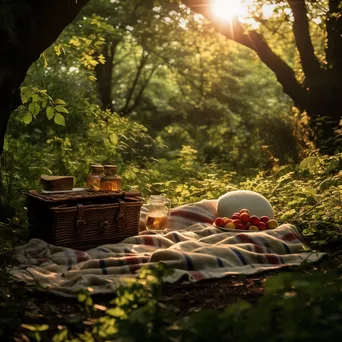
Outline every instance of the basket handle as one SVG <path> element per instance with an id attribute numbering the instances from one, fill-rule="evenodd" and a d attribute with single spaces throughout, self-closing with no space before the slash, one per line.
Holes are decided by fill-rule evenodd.
<path id="1" fill-rule="evenodd" d="M 79 236 L 82 234 L 83 229 L 86 225 L 86 220 L 84 220 L 84 206 L 81 204 L 76 204 L 78 209 L 77 215 L 76 228 L 76 235 Z"/>

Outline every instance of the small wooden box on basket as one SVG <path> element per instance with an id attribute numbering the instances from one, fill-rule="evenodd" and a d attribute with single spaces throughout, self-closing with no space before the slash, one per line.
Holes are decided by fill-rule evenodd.
<path id="1" fill-rule="evenodd" d="M 83 250 L 88 249 L 104 244 L 117 243 L 128 237 L 139 234 L 139 220 L 142 203 L 139 192 L 105 191 L 84 191 L 54 194 L 43 194 L 36 191 L 31 191 L 26 193 L 29 224 L 31 238 L 37 238 L 42 239 L 51 244 Z"/>

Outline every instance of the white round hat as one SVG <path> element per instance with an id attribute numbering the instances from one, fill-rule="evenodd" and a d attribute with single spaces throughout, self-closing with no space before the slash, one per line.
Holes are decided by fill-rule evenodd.
<path id="1" fill-rule="evenodd" d="M 217 217 L 226 217 L 230 218 L 234 213 L 238 212 L 242 209 L 248 209 L 251 215 L 262 216 L 267 216 L 271 219 L 275 218 L 274 217 L 274 212 L 270 203 L 265 197 L 258 193 L 253 191 L 245 190 L 235 190 L 237 191 L 232 191 L 220 196 L 217 202 Z"/>

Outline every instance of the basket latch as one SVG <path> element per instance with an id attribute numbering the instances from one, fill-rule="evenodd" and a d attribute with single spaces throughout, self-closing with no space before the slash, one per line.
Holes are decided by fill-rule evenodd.
<path id="1" fill-rule="evenodd" d="M 78 211 L 77 215 L 76 228 L 76 233 L 77 235 L 81 235 L 82 232 L 85 225 L 86 225 L 86 221 L 84 219 L 84 206 L 81 204 L 77 204 Z"/>
<path id="2" fill-rule="evenodd" d="M 119 203 L 119 210 L 117 218 L 117 226 L 119 229 L 123 228 L 125 220 L 125 201 L 119 199 L 118 201 Z"/>

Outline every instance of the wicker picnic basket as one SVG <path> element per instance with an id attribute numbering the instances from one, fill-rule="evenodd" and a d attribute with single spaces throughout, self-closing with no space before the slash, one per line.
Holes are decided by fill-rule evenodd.
<path id="1" fill-rule="evenodd" d="M 107 244 L 119 242 L 130 236 L 137 235 L 139 231 L 139 220 L 142 203 L 139 192 L 105 191 L 86 191 L 52 194 L 43 194 L 36 191 L 31 191 L 26 193 L 27 199 L 27 205 L 30 233 L 30 238 L 39 238 L 44 240 L 51 244 L 83 250 L 95 247 L 103 244 Z"/>

